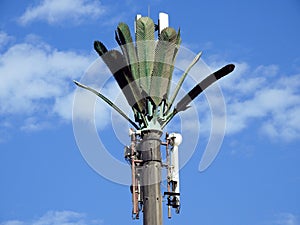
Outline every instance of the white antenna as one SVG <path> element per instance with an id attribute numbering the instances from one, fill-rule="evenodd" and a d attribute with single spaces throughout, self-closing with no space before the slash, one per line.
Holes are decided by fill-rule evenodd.
<path id="1" fill-rule="evenodd" d="M 141 18 L 143 16 L 141 14 L 137 14 L 134 22 L 134 32 L 136 33 L 137 28 L 136 27 L 137 20 Z"/>
<path id="2" fill-rule="evenodd" d="M 158 27 L 158 33 L 160 36 L 161 31 L 166 28 L 169 27 L 169 17 L 167 13 L 160 12 L 159 15 L 158 26 L 156 25 L 154 26 Z M 137 20 L 141 18 L 142 16 L 141 14 L 137 14 L 135 19 L 134 26 L 134 32 L 136 33 L 137 28 L 136 27 Z M 150 17 L 150 7 L 148 4 L 148 17 Z"/>
<path id="3" fill-rule="evenodd" d="M 169 18 L 168 14 L 162 12 L 160 13 L 159 14 L 159 19 L 158 23 L 159 29 L 159 34 L 160 34 L 162 30 L 169 26 Z"/>
<path id="4" fill-rule="evenodd" d="M 178 148 L 179 146 L 182 142 L 182 136 L 178 133 L 171 133 L 168 138 L 170 140 L 170 144 L 174 147 L 171 150 L 171 175 L 170 173 L 171 177 L 170 180 L 172 184 L 172 191 L 175 195 L 174 194 L 175 201 L 173 200 L 175 204 L 176 212 L 179 213 L 180 205 L 180 189 L 179 170 L 179 156 Z"/>

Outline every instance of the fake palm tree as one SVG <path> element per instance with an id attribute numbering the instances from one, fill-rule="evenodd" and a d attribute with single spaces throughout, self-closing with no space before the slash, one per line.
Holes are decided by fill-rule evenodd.
<path id="1" fill-rule="evenodd" d="M 120 108 L 99 92 L 76 81 L 75 84 L 94 93 L 107 103 L 126 119 L 136 129 L 140 131 L 141 139 L 141 154 L 131 154 L 130 159 L 133 166 L 139 165 L 144 168 L 143 177 L 142 177 L 144 224 L 147 225 L 160 225 L 162 222 L 160 184 L 161 180 L 161 175 L 160 175 L 162 163 L 160 149 L 160 138 L 163 129 L 176 114 L 187 109 L 192 100 L 194 99 L 208 87 L 216 81 L 234 70 L 234 65 L 230 64 L 213 73 L 208 76 L 198 84 L 190 91 L 174 106 L 174 102 L 181 87 L 186 77 L 191 69 L 197 62 L 201 56 L 201 52 L 197 55 L 182 75 L 175 88 L 172 94 L 170 91 L 170 87 L 176 59 L 181 43 L 181 39 L 180 30 L 177 31 L 170 27 L 166 27 L 159 33 L 157 42 L 155 39 L 155 30 L 156 26 L 150 17 L 142 17 L 136 21 L 135 43 L 134 42 L 128 25 L 124 23 L 120 23 L 115 32 L 115 38 L 120 47 L 121 51 L 115 50 L 108 50 L 102 42 L 98 41 L 94 41 L 94 47 L 96 51 L 110 70 L 123 93 L 134 114 L 134 121 L 129 118 Z"/>
<path id="2" fill-rule="evenodd" d="M 79 86 L 93 92 L 110 105 L 137 129 L 143 129 L 150 128 L 163 129 L 172 118 L 179 112 L 186 110 L 189 106 L 190 102 L 195 98 L 214 82 L 233 71 L 234 65 L 230 64 L 217 71 L 210 75 L 198 84 L 173 107 L 174 101 L 186 77 L 193 65 L 199 60 L 201 53 L 197 55 L 183 74 L 180 79 L 173 93 L 170 93 L 170 87 L 176 58 L 181 42 L 180 30 L 176 31 L 170 27 L 164 28 L 160 34 L 157 43 L 155 40 L 155 26 L 151 18 L 147 17 L 141 17 L 136 23 L 136 41 L 134 44 L 128 25 L 124 23 L 120 23 L 115 32 L 115 38 L 120 47 L 122 52 L 115 50 L 108 50 L 102 42 L 98 41 L 94 41 L 94 47 L 96 51 L 103 60 L 110 70 L 122 91 L 128 103 L 132 108 L 134 114 L 135 122 L 132 121 L 126 114 L 107 98 L 97 91 L 78 82 L 73 81 Z"/>

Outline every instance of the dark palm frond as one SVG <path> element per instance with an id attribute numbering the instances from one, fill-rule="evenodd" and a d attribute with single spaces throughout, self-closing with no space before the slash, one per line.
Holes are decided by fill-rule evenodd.
<path id="1" fill-rule="evenodd" d="M 227 75 L 233 71 L 235 67 L 233 64 L 229 64 L 227 65 L 215 72 L 211 74 L 203 80 L 184 96 L 177 104 L 175 108 L 176 111 L 178 112 L 183 111 L 188 108 L 188 106 L 193 99 L 194 99 L 208 87 L 215 82 L 221 78 Z"/>
<path id="2" fill-rule="evenodd" d="M 137 58 L 136 51 L 128 25 L 124 23 L 119 23 L 119 24 L 115 33 L 116 39 L 122 50 L 124 56 L 125 56 L 127 64 L 128 64 L 133 77 L 135 80 L 139 79 L 139 75 Z"/>
<path id="3" fill-rule="evenodd" d="M 115 39 L 120 47 L 121 45 L 122 47 L 122 43 L 118 35 L 117 30 L 115 30 Z"/>
<path id="4" fill-rule="evenodd" d="M 143 101 L 144 101 L 139 90 L 138 86 L 135 81 L 126 62 L 125 57 L 119 51 L 115 50 L 111 50 L 106 53 L 107 54 L 101 55 L 101 57 L 110 70 L 126 98 L 127 101 L 130 106 L 135 108 L 137 111 L 142 112 L 144 108 L 144 104 Z"/>
<path id="5" fill-rule="evenodd" d="M 191 63 L 187 68 L 183 74 L 180 79 L 177 83 L 176 87 L 172 95 L 169 99 L 168 111 L 170 110 L 179 91 L 186 77 L 193 66 L 197 63 L 200 58 L 202 54 L 202 52 L 201 52 L 197 54 Z"/>
<path id="6" fill-rule="evenodd" d="M 100 56 L 101 56 L 107 52 L 108 51 L 104 44 L 103 43 L 99 41 L 95 41 L 94 44 L 94 48 L 99 55 Z"/>
<path id="7" fill-rule="evenodd" d="M 183 111 L 189 108 L 190 107 L 189 105 L 191 102 L 193 100 L 207 88 L 215 82 L 225 76 L 232 72 L 234 70 L 235 66 L 234 64 L 229 64 L 215 72 L 211 74 L 199 83 L 190 91 L 179 101 L 174 109 L 171 113 L 169 113 L 163 125 L 162 126 L 162 130 L 169 122 L 178 112 Z"/>

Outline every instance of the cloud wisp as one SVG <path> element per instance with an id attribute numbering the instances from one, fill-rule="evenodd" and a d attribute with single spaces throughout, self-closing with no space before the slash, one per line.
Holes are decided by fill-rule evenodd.
<path id="1" fill-rule="evenodd" d="M 29 221 L 11 220 L 0 223 L 0 225 L 59 225 L 99 225 L 103 224 L 103 220 L 99 220 L 91 219 L 87 218 L 86 214 L 72 211 L 49 211 L 40 217 Z"/>
<path id="2" fill-rule="evenodd" d="M 300 223 L 299 219 L 295 214 L 291 213 L 281 213 L 277 215 L 275 219 L 271 222 L 272 224 L 281 225 L 299 225 Z"/>
<path id="3" fill-rule="evenodd" d="M 10 42 L 14 40 L 14 37 L 13 37 L 2 31 L 0 31 L 0 50 Z"/>
<path id="4" fill-rule="evenodd" d="M 38 4 L 32 7 L 28 7 L 22 16 L 21 15 L 18 22 L 22 25 L 26 25 L 35 21 L 45 21 L 49 24 L 58 24 L 64 21 L 68 21 L 74 24 L 79 24 L 90 19 L 97 19 L 105 13 L 105 9 L 100 3 L 100 1 L 94 0 L 66 0 L 62 1 L 58 0 L 43 0 Z"/>
<path id="5" fill-rule="evenodd" d="M 227 133 L 234 134 L 239 132 L 253 125 L 258 126 L 259 131 L 270 138 L 275 139 L 289 141 L 300 138 L 300 120 L 298 116 L 300 112 L 300 74 L 292 75 L 286 75 L 281 73 L 278 67 L 274 65 L 266 66 L 260 66 L 254 70 L 250 70 L 248 65 L 241 64 L 236 67 L 241 69 L 236 72 L 231 79 L 225 80 L 221 83 L 227 100 Z"/>

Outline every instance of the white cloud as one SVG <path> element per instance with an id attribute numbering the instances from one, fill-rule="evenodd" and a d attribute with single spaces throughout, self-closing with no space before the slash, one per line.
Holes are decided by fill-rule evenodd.
<path id="1" fill-rule="evenodd" d="M 52 127 L 50 122 L 44 121 L 39 121 L 38 118 L 34 117 L 29 117 L 24 120 L 24 124 L 20 127 L 20 130 L 25 131 L 33 132 L 34 131 L 39 131 L 47 128 Z"/>
<path id="2" fill-rule="evenodd" d="M 55 103 L 53 107 L 53 111 L 59 114 L 63 119 L 67 120 L 71 120 L 72 115 L 71 114 L 73 104 L 74 92 L 69 92 L 71 93 L 61 96 L 57 97 L 55 101 Z"/>
<path id="3" fill-rule="evenodd" d="M 0 50 L 7 44 L 10 42 L 14 40 L 15 39 L 11 36 L 10 36 L 6 33 L 2 31 L 0 31 Z"/>
<path id="4" fill-rule="evenodd" d="M 95 220 L 87 218 L 86 214 L 70 211 L 49 211 L 42 216 L 38 218 L 34 219 L 30 221 L 25 221 L 13 220 L 2 222 L 0 225 L 99 225 L 103 224 L 103 220 Z"/>
<path id="5" fill-rule="evenodd" d="M 277 65 L 271 64 L 273 65 L 264 66 L 266 65 L 261 65 L 257 67 L 254 71 L 254 75 L 255 74 L 262 76 L 266 76 L 268 77 L 277 75 L 279 71 L 279 67 Z"/>
<path id="6" fill-rule="evenodd" d="M 91 86 L 104 85 L 101 89 L 102 93 L 112 100 L 116 99 L 121 93 L 121 91 L 114 80 L 108 82 L 105 77 L 112 78 L 109 71 L 100 59 L 94 63 L 95 55 L 84 55 L 71 51 L 60 51 L 42 42 L 39 37 L 32 35 L 28 35 L 25 42 L 16 44 L 9 47 L 4 53 L 0 54 L 0 115 L 4 118 L 1 124 L 5 123 L 13 124 L 14 128 L 18 127 L 23 131 L 38 131 L 53 127 L 52 119 L 56 119 L 55 124 L 65 121 L 70 122 L 72 118 L 72 112 L 74 95 L 76 87 L 72 80 L 83 78 L 83 83 Z M 104 129 L 110 121 L 110 114 L 111 108 L 104 102 L 93 94 L 85 90 L 80 90 L 81 95 L 78 95 L 77 102 L 81 106 L 76 108 L 80 117 L 93 123 L 96 121 L 97 128 Z M 96 118 L 87 118 L 94 109 L 86 99 L 96 98 L 95 102 Z M 7 127 L 0 126 L 1 142 L 6 140 Z M 127 103 L 122 97 L 118 104 L 120 107 L 128 111 Z"/>
<path id="7" fill-rule="evenodd" d="M 75 88 L 72 80 L 82 76 L 90 64 L 93 60 L 93 56 L 82 55 L 72 51 L 60 51 L 42 42 L 35 40 L 35 43 L 27 42 L 16 44 L 8 48 L 7 51 L 0 55 L 0 75 L 1 79 L 0 86 L 0 114 L 3 116 L 19 116 L 26 119 L 22 127 L 23 130 L 38 130 L 47 125 L 39 120 L 58 114 L 62 118 L 67 119 L 71 119 L 72 103 L 72 98 L 69 96 Z"/>
<path id="8" fill-rule="evenodd" d="M 299 225 L 300 223 L 299 219 L 298 218 L 295 214 L 291 213 L 281 213 L 275 217 L 277 218 L 273 220 L 275 221 L 272 221 L 272 224 L 281 225 Z"/>
<path id="9" fill-rule="evenodd" d="M 259 126 L 262 132 L 271 138 L 278 138 L 281 140 L 292 140 L 300 138 L 300 122 L 297 115 L 300 111 L 300 95 L 299 91 L 300 83 L 300 75 L 294 75 L 284 76 L 280 74 L 277 67 L 273 65 L 268 67 L 264 66 L 260 66 L 252 72 L 248 70 L 244 71 L 244 77 L 239 76 L 231 81 L 228 79 L 221 83 L 225 90 L 227 105 L 227 115 L 228 121 L 227 132 L 232 134 L 239 132 L 249 126 L 253 123 Z M 235 73 L 231 76 L 234 77 Z M 224 84 L 228 81 L 227 85 Z M 268 69 L 270 72 L 268 75 Z"/>
<path id="10" fill-rule="evenodd" d="M 287 89 L 272 89 L 271 87 L 267 87 L 257 91 L 254 96 L 249 99 L 240 99 L 235 102 L 231 102 L 227 105 L 228 109 L 228 117 L 230 121 L 228 131 L 231 132 L 239 131 L 238 127 L 242 125 L 246 125 L 250 119 L 259 119 L 261 118 L 273 120 L 277 119 L 281 117 L 280 115 L 288 114 L 290 112 L 290 108 L 295 106 L 300 108 L 300 100 L 298 95 Z"/>
<path id="11" fill-rule="evenodd" d="M 27 225 L 25 223 L 17 220 L 10 220 L 12 221 L 7 221 L 0 224 L 2 225 Z"/>
<path id="12" fill-rule="evenodd" d="M 49 127 L 48 123 L 42 122 L 48 117 L 56 115 L 65 120 L 70 121 L 72 117 L 73 94 L 75 87 L 71 80 L 81 77 L 93 60 L 94 56 L 82 55 L 72 51 L 60 51 L 44 43 L 37 36 L 29 35 L 25 42 L 10 46 L 0 57 L 0 74 L 1 78 L 0 87 L 0 115 L 21 116 L 24 120 L 20 126 L 22 130 L 38 130 Z M 224 92 L 227 105 L 227 134 L 235 134 L 244 130 L 252 124 L 256 125 L 261 132 L 269 137 L 287 141 L 300 138 L 300 120 L 298 116 L 300 112 L 300 99 L 299 95 L 300 85 L 300 75 L 282 75 L 277 65 L 262 66 L 252 69 L 245 63 L 236 63 L 236 70 L 230 75 L 219 82 Z M 110 77 L 108 70 L 103 63 L 96 63 L 88 69 L 89 77 L 86 84 L 104 83 L 104 88 L 102 87 L 101 92 L 111 99 L 116 99 L 120 91 L 114 82 L 103 83 L 99 76 L 100 71 Z M 195 104 L 202 120 L 201 131 L 209 133 L 211 116 L 208 104 L 197 98 Z M 109 107 L 99 99 L 96 105 L 96 123 L 98 128 L 105 128 L 110 120 Z M 184 86 L 188 91 L 196 82 L 188 79 Z M 214 63 L 212 68 L 220 68 L 220 63 Z M 85 107 L 81 107 L 82 114 L 86 116 Z M 124 110 L 128 112 L 126 101 L 123 105 Z M 82 99 L 80 104 L 84 106 L 86 101 Z M 102 124 L 98 121 L 107 121 Z M 3 121 L 10 123 L 12 121 Z"/>
<path id="13" fill-rule="evenodd" d="M 19 18 L 19 22 L 23 25 L 30 23 L 37 20 L 49 22 L 47 23 L 52 24 L 57 24 L 63 21 L 70 21 L 77 24 L 85 20 L 90 19 L 95 19 L 100 17 L 105 11 L 104 7 L 100 3 L 100 1 L 94 0 L 43 0 L 37 5 L 28 8 L 23 15 Z"/>
<path id="14" fill-rule="evenodd" d="M 299 117 L 300 109 L 300 74 L 290 75 L 282 74 L 279 67 L 275 65 L 261 65 L 255 68 L 251 68 L 245 61 L 241 63 L 235 63 L 236 67 L 233 73 L 218 81 L 222 89 L 226 105 L 226 114 L 227 118 L 226 133 L 230 135 L 236 134 L 245 130 L 250 126 L 254 125 L 257 132 L 276 140 L 292 141 L 300 138 L 300 121 Z M 207 102 L 203 102 L 203 98 L 198 98 L 194 100 L 199 114 L 199 118 L 204 118 L 201 128 L 204 133 L 210 134 L 211 122 L 211 111 L 208 106 Z M 226 62 L 213 62 L 210 67 L 213 72 L 227 63 Z M 213 94 L 212 88 L 208 88 L 205 93 Z M 209 104 L 218 104 L 212 97 Z M 195 81 L 194 84 L 189 84 L 188 90 L 195 86 Z"/>

